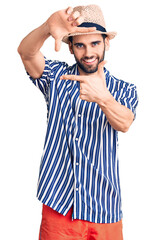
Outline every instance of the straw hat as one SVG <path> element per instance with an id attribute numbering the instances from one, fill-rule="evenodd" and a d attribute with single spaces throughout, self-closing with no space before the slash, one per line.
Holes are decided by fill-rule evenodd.
<path id="1" fill-rule="evenodd" d="M 63 42 L 68 43 L 68 38 L 71 36 L 89 34 L 103 34 L 107 35 L 109 39 L 113 39 L 116 35 L 118 33 L 114 32 L 107 32 L 106 30 L 106 26 L 102 11 L 99 6 L 95 5 L 89 5 L 85 6 L 78 6 L 73 9 L 73 13 L 74 12 L 78 11 L 80 14 L 84 19 L 83 23 L 82 23 L 77 27 L 96 27 L 96 30 L 92 32 L 86 33 L 73 33 L 69 34 L 62 39 Z"/>

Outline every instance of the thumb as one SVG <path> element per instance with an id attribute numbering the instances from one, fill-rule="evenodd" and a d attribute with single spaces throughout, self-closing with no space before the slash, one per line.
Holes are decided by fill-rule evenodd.
<path id="1" fill-rule="evenodd" d="M 104 66 L 107 62 L 108 61 L 104 60 L 103 61 L 99 63 L 98 67 L 98 71 L 99 73 L 103 73 L 103 70 Z"/>
<path id="2" fill-rule="evenodd" d="M 55 39 L 55 51 L 59 51 L 61 47 L 61 43 L 62 43 L 61 39 Z"/>

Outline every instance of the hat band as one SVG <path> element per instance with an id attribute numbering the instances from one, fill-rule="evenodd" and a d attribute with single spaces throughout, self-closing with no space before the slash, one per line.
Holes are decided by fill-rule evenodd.
<path id="1" fill-rule="evenodd" d="M 98 30 L 102 32 L 107 32 L 105 28 L 98 24 L 90 22 L 83 22 L 83 23 L 77 26 L 78 27 L 96 27 L 96 30 Z"/>

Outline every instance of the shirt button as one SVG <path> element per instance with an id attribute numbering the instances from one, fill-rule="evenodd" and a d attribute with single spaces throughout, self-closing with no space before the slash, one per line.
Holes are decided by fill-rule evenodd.
<path id="1" fill-rule="evenodd" d="M 76 141 L 78 141 L 78 138 L 75 138 Z"/>
<path id="2" fill-rule="evenodd" d="M 76 161 L 76 165 L 79 165 L 78 161 L 77 163 Z"/>
<path id="3" fill-rule="evenodd" d="M 81 117 L 81 114 L 78 114 L 78 117 Z"/>
<path id="4" fill-rule="evenodd" d="M 79 189 L 79 184 L 77 182 L 76 187 L 76 191 L 80 190 Z"/>

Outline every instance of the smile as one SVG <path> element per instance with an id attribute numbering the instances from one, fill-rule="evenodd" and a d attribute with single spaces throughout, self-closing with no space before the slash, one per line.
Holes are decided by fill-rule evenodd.
<path id="1" fill-rule="evenodd" d="M 88 65 L 93 64 L 94 64 L 97 59 L 98 58 L 94 58 L 90 59 L 83 59 L 83 62 Z"/>

